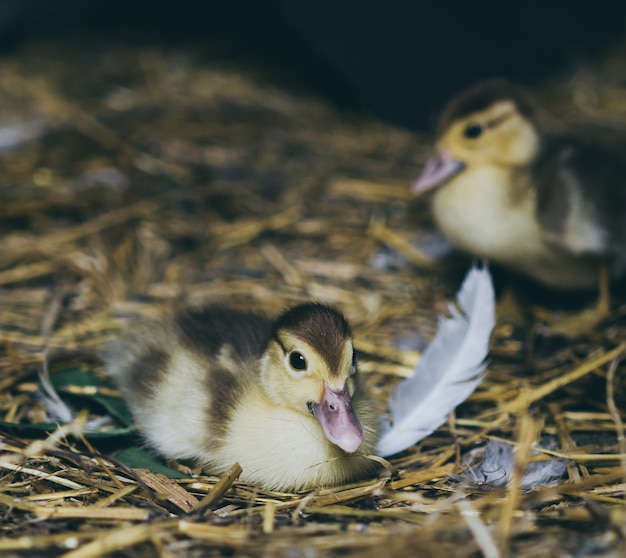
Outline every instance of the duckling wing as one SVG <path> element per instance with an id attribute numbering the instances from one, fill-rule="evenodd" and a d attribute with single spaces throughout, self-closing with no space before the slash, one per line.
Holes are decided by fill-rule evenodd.
<path id="1" fill-rule="evenodd" d="M 620 258 L 626 268 L 626 162 L 607 150 L 563 138 L 548 138 L 531 173 L 537 196 L 537 218 L 547 241 L 575 255 Z"/>
<path id="2" fill-rule="evenodd" d="M 204 462 L 210 462 L 227 429 L 231 413 L 248 385 L 254 382 L 258 369 L 257 364 L 271 331 L 271 321 L 262 316 L 238 312 L 218 307 L 186 311 L 170 321 L 142 325 L 109 346 L 106 362 L 109 373 L 114 376 L 135 417 L 135 421 L 148 443 L 167 457 L 197 459 Z"/>

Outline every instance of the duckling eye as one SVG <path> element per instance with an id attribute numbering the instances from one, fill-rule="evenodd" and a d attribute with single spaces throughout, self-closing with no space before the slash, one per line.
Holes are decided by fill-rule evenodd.
<path id="1" fill-rule="evenodd" d="M 306 370 L 307 366 L 307 362 L 305 358 L 301 353 L 297 351 L 292 351 L 289 356 L 289 363 L 291 368 L 295 371 L 302 371 Z"/>
<path id="2" fill-rule="evenodd" d="M 464 136 L 469 139 L 475 139 L 479 137 L 483 131 L 483 127 L 479 124 L 473 123 L 468 125 L 464 131 Z"/>

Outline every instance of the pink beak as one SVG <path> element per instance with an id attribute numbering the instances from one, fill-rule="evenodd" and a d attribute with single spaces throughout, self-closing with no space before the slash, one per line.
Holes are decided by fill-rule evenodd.
<path id="1" fill-rule="evenodd" d="M 353 453 L 359 448 L 363 440 L 363 433 L 361 425 L 352 408 L 350 396 L 346 386 L 340 391 L 333 391 L 325 383 L 320 403 L 312 405 L 312 411 L 328 440 L 346 452 Z"/>
<path id="2" fill-rule="evenodd" d="M 413 194 L 419 194 L 435 187 L 450 179 L 453 176 L 464 169 L 465 163 L 455 159 L 446 151 L 439 151 L 428 160 L 421 173 L 412 186 L 411 190 Z"/>

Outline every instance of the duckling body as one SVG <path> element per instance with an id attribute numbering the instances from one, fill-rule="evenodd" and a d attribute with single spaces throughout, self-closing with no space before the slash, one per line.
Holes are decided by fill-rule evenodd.
<path id="1" fill-rule="evenodd" d="M 468 169 L 466 176 L 452 181 L 436 193 L 432 201 L 433 215 L 439 227 L 446 237 L 457 247 L 480 258 L 485 258 L 523 273 L 548 286 L 559 288 L 586 288 L 595 286 L 597 282 L 596 267 L 591 259 L 572 252 L 552 241 L 537 218 L 536 193 L 530 189 L 522 195 L 516 195 L 517 191 L 506 186 L 515 180 L 520 180 L 520 188 L 531 188 L 521 183 L 526 177 L 511 177 L 507 171 L 497 168 Z M 469 188 L 474 195 L 466 194 Z"/>
<path id="2" fill-rule="evenodd" d="M 432 200 L 434 217 L 442 232 L 458 247 L 476 256 L 486 258 L 519 271 L 550 287 L 568 289 L 594 287 L 598 282 L 598 270 L 601 265 L 608 265 L 613 278 L 621 277 L 626 270 L 626 163 L 612 154 L 573 138 L 551 134 L 544 129 L 533 103 L 524 92 L 507 82 L 496 81 L 478 85 L 463 94 L 449 105 L 442 118 L 435 156 L 430 160 L 412 188 L 416 194 L 436 187 Z"/>
<path id="3" fill-rule="evenodd" d="M 305 304 L 293 308 L 274 321 L 258 314 L 243 313 L 219 307 L 211 307 L 183 312 L 170 322 L 154 324 L 117 342 L 109 351 L 108 368 L 117 381 L 147 442 L 167 458 L 192 459 L 217 474 L 223 473 L 238 461 L 242 467 L 242 479 L 270 489 L 294 491 L 343 483 L 366 476 L 375 470 L 373 462 L 365 457 L 374 451 L 377 435 L 377 419 L 370 400 L 360 386 L 349 327 L 343 316 L 333 309 L 317 304 Z"/>

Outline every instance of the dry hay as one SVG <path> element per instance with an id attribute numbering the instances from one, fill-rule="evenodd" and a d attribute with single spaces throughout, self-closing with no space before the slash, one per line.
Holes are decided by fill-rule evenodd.
<path id="1" fill-rule="evenodd" d="M 552 312 L 541 304 L 501 314 L 494 335 L 489 375 L 478 390 L 438 432 L 387 464 L 383 475 L 368 482 L 296 495 L 269 493 L 236 481 L 237 469 L 220 479 L 189 470 L 185 464 L 145 462 L 149 470 L 128 467 L 147 457 L 139 448 L 114 389 L 105 382 L 97 352 L 131 315 L 151 315 L 174 304 L 216 301 L 273 312 L 295 301 L 312 298 L 339 306 L 351 320 L 369 385 L 382 407 L 398 377 L 409 375 L 419 355 L 414 349 L 432 338 L 437 318 L 454 295 L 468 262 L 459 256 L 435 265 L 412 246 L 428 242 L 431 227 L 423 205 L 410 200 L 408 185 L 429 152 L 429 139 L 399 131 L 362 116 L 341 113 L 305 95 L 285 92 L 243 72 L 204 61 L 200 51 L 80 43 L 80 48 L 36 44 L 4 61 L 0 77 L 1 220 L 0 271 L 0 511 L 0 553 L 4 556 L 254 556 L 500 556 L 509 549 L 515 556 L 620 555 L 626 526 L 623 406 L 624 298 L 618 299 L 614 315 L 594 333 L 572 340 L 537 336 L 528 324 Z M 609 123 L 616 136 L 626 137 L 626 55 L 617 50 L 598 67 L 549 85 L 544 96 L 555 112 L 577 124 Z M 462 470 L 461 455 L 489 439 L 505 439 L 518 448 L 515 473 L 507 488 L 488 490 L 455 479 Z M 80 412 L 68 426 L 49 425 L 37 395 L 37 374 L 45 359 L 63 396 Z M 568 459 L 567 476 L 557 486 L 521 491 L 519 474 L 526 462 L 555 456 Z M 557 439 L 557 449 L 530 453 L 541 435 Z M 116 418 L 91 435 L 83 426 L 105 415 Z M 372 266 L 374 255 L 397 262 L 390 266 Z M 397 249 L 402 258 L 380 249 L 384 245 Z"/>

